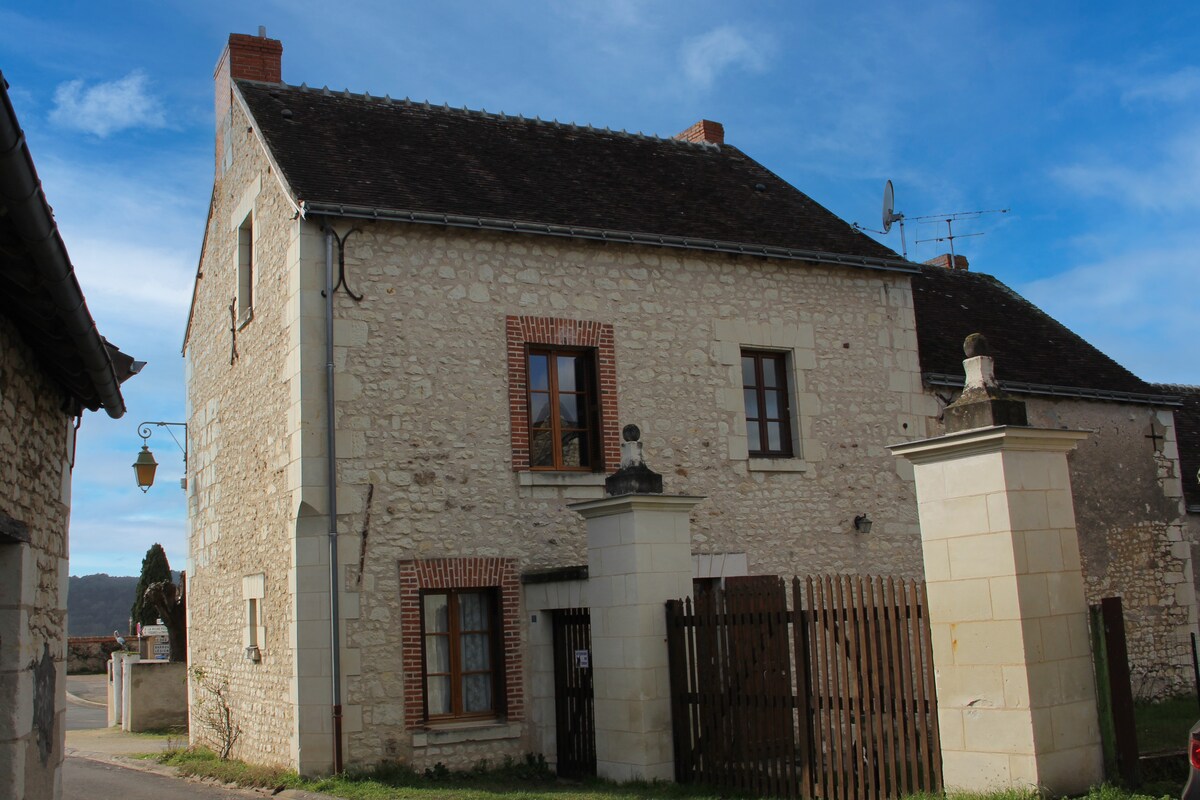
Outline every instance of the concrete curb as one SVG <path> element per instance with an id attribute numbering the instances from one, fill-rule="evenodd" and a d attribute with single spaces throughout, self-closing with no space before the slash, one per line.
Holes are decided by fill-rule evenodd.
<path id="1" fill-rule="evenodd" d="M 68 691 L 65 693 L 68 700 L 84 705 L 101 708 L 107 708 L 107 702 L 98 702 L 85 699 Z"/>

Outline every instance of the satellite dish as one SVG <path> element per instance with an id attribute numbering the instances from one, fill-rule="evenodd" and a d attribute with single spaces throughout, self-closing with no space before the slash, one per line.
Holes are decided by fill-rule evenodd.
<path id="1" fill-rule="evenodd" d="M 882 215 L 882 225 L 884 234 L 888 233 L 893 222 L 898 218 L 894 211 L 894 192 L 893 185 L 890 179 L 885 184 L 883 196 Z"/>

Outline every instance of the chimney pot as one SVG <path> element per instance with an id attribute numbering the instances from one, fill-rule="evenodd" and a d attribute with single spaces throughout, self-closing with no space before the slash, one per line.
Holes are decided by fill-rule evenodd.
<path id="1" fill-rule="evenodd" d="M 961 271 L 969 271 L 969 266 L 968 261 L 966 257 L 961 255 L 955 255 L 952 263 L 950 254 L 943 254 L 924 262 L 926 265 Z"/>
<path id="2" fill-rule="evenodd" d="M 724 129 L 722 123 L 702 119 L 672 138 L 688 142 L 705 142 L 719 144 L 724 144 Z"/>

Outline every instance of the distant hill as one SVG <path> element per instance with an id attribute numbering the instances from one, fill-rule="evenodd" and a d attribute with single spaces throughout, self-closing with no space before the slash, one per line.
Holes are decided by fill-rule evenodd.
<path id="1" fill-rule="evenodd" d="M 69 581 L 68 608 L 68 637 L 111 635 L 115 629 L 123 634 L 127 631 L 130 613 L 138 580 L 138 576 L 112 576 L 103 573 L 84 576 L 70 576 Z M 179 573 L 172 570 L 172 580 L 179 581 Z"/>

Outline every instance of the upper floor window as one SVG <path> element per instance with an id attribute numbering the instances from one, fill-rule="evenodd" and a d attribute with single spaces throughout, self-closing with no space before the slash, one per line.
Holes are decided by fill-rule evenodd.
<path id="1" fill-rule="evenodd" d="M 743 350 L 741 355 L 743 388 L 749 455 L 753 457 L 776 457 L 789 458 L 793 455 L 787 362 L 787 356 L 782 352 Z"/>
<path id="2" fill-rule="evenodd" d="M 600 472 L 615 469 L 620 460 L 614 330 L 611 324 L 592 321 L 526 316 L 508 316 L 505 320 L 507 346 L 508 388 L 513 470 L 527 474 L 534 471 Z"/>
<path id="3" fill-rule="evenodd" d="M 253 306 L 254 270 L 254 244 L 253 213 L 247 215 L 238 229 L 237 248 L 237 287 L 238 321 L 242 325 L 250 319 Z"/>
<path id="4" fill-rule="evenodd" d="M 563 470 L 591 470 L 596 462 L 597 398 L 593 351 L 530 348 L 527 364 L 528 373 L 529 447 L 531 468 Z"/>

